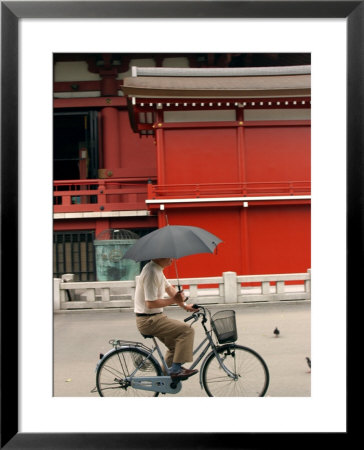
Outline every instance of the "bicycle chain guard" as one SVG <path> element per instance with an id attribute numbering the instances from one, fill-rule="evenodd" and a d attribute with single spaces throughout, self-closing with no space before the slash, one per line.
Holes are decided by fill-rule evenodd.
<path id="1" fill-rule="evenodd" d="M 180 381 L 174 381 L 168 376 L 153 376 L 151 377 L 133 377 L 130 381 L 131 386 L 136 389 L 158 392 L 165 394 L 167 393 L 174 394 L 178 393 L 181 389 L 182 385 Z"/>

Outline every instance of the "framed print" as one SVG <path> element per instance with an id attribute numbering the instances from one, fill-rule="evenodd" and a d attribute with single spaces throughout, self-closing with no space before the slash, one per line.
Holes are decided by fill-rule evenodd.
<path id="1" fill-rule="evenodd" d="M 335 439 L 346 438 L 346 319 L 348 299 L 354 298 L 356 285 L 363 271 L 362 243 L 363 213 L 362 149 L 363 139 L 363 75 L 364 2 L 336 1 L 136 1 L 8 1 L 1 2 L 1 209 L 1 448 L 122 448 L 168 447 L 183 448 L 190 445 L 200 448 L 256 448 L 277 438 L 283 445 L 293 439 L 312 440 L 310 433 L 321 434 L 336 433 Z M 123 405 L 97 398 L 77 399 L 52 397 L 52 307 L 52 260 L 48 256 L 51 230 L 47 216 L 52 208 L 51 188 L 52 142 L 52 53 L 103 52 L 110 47 L 140 53 L 144 47 L 150 52 L 168 52 L 173 44 L 182 51 L 201 48 L 223 52 L 227 49 L 274 52 L 279 45 L 285 51 L 312 52 L 314 105 L 313 130 L 315 148 L 320 150 L 314 159 L 315 195 L 314 210 L 323 225 L 314 233 L 313 246 L 316 274 L 312 281 L 315 290 L 314 319 L 318 369 L 313 375 L 312 398 L 286 399 L 282 404 L 271 398 L 250 401 L 225 403 L 217 399 L 199 399 L 198 405 L 185 397 L 175 403 L 164 397 L 159 403 L 126 401 Z M 329 401 L 330 392 L 324 380 L 330 374 L 326 363 L 332 357 L 338 357 L 340 384 L 335 412 Z M 331 411 L 326 419 L 322 410 L 324 404 Z M 339 323 L 342 339 L 334 331 Z M 223 412 L 217 420 L 216 411 Z"/>

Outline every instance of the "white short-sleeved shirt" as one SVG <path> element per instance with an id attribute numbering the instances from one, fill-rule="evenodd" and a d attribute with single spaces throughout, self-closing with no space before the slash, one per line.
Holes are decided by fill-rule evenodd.
<path id="1" fill-rule="evenodd" d="M 134 301 L 134 313 L 141 313 L 151 314 L 155 313 L 162 312 L 164 308 L 156 308 L 150 309 L 146 307 L 145 301 L 153 301 L 164 297 L 167 287 L 171 286 L 164 274 L 161 266 L 152 261 L 148 262 L 142 270 L 137 282 Z"/>

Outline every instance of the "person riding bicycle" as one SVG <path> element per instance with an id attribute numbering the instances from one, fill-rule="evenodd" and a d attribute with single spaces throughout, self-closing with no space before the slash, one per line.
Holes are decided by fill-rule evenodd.
<path id="1" fill-rule="evenodd" d="M 136 322 L 138 330 L 144 335 L 152 335 L 158 338 L 168 349 L 165 356 L 166 362 L 169 368 L 169 374 L 172 378 L 185 379 L 197 373 L 197 370 L 191 370 L 183 367 L 182 364 L 193 361 L 193 353 L 194 329 L 182 322 L 171 318 L 164 314 L 163 308 L 170 305 L 176 304 L 185 310 L 191 312 L 198 311 L 191 305 L 186 305 L 184 291 L 179 291 L 169 283 L 162 271 L 171 264 L 172 258 L 158 258 L 152 260 L 144 266 L 137 281 L 135 295 L 135 304 L 134 311 L 136 314 Z M 166 292 L 170 298 L 163 298 Z"/>

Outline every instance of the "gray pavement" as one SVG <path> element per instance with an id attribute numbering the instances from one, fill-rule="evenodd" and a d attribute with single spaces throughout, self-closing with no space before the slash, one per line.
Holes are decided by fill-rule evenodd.
<path id="1" fill-rule="evenodd" d="M 270 385 L 266 395 L 272 397 L 309 397 L 311 393 L 311 375 L 305 359 L 311 352 L 311 305 L 309 301 L 286 302 L 275 303 L 243 304 L 233 305 L 212 305 L 208 307 L 212 312 L 220 309 L 235 309 L 238 329 L 238 343 L 254 349 L 265 359 L 270 372 Z M 106 353 L 111 347 L 108 340 L 115 338 L 140 341 L 147 345 L 152 341 L 144 340 L 136 328 L 134 313 L 128 308 L 118 310 L 91 310 L 58 312 L 54 314 L 54 397 L 99 397 L 95 389 L 95 369 L 100 353 Z M 206 393 L 201 389 L 198 374 L 185 381 L 184 380 L 182 390 L 174 396 L 192 397 L 207 397 Z M 182 320 L 188 315 L 178 307 L 169 307 L 164 310 L 171 317 Z M 200 342 L 203 335 L 202 326 L 195 323 L 195 343 Z M 279 327 L 280 333 L 278 338 L 272 333 L 275 327 Z"/>

